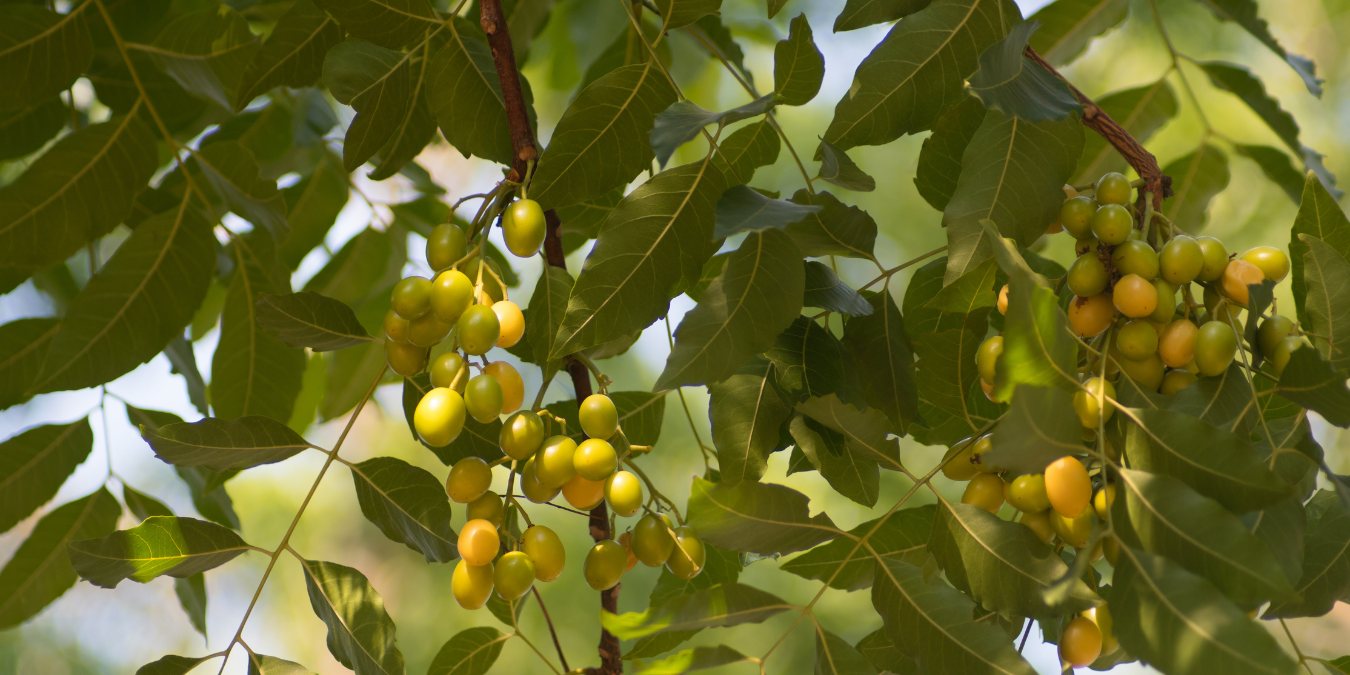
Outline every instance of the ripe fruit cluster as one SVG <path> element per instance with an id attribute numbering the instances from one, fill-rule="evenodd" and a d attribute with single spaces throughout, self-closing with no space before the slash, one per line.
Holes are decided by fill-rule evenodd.
<path id="1" fill-rule="evenodd" d="M 508 482 L 508 500 L 514 485 L 533 503 L 549 503 L 561 493 L 570 506 L 587 512 L 604 500 L 617 516 L 631 517 L 644 507 L 643 485 L 633 473 L 619 470 L 620 458 L 609 441 L 619 434 L 617 408 L 604 393 L 587 397 L 580 405 L 579 422 L 587 438 L 579 444 L 565 434 L 546 437 L 545 421 L 533 411 L 517 411 L 505 419 L 498 445 L 517 470 Z M 451 500 L 468 505 L 469 521 L 459 535 L 460 560 L 453 582 L 454 595 L 462 606 L 472 609 L 484 605 L 494 588 L 503 599 L 514 600 L 530 590 L 534 580 L 550 581 L 558 577 L 565 564 L 566 555 L 558 536 L 546 527 L 534 525 L 521 535 L 514 550 L 507 551 L 501 541 L 512 538 L 505 532 L 504 499 L 491 491 L 492 465 L 473 455 L 457 462 L 449 472 L 446 487 Z M 705 559 L 704 546 L 689 527 L 674 527 L 664 514 L 650 511 L 619 541 L 608 539 L 598 542 L 587 554 L 583 570 L 586 581 L 595 591 L 611 589 L 638 560 L 650 566 L 664 565 L 676 576 L 689 580 L 701 572 Z"/>

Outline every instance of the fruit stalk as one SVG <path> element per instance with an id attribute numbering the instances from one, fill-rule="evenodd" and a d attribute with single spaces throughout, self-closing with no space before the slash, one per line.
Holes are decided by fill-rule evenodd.
<path id="1" fill-rule="evenodd" d="M 513 48 L 500 0 L 483 0 L 480 4 L 481 26 L 487 37 L 500 83 L 511 134 L 514 158 L 510 180 L 519 181 L 526 176 L 529 163 L 538 157 L 538 150 L 529 124 Z M 623 669 L 618 638 L 602 628 L 598 649 L 601 662 L 600 668 L 586 670 L 604 675 L 621 675 Z M 544 213 L 547 226 L 543 248 L 547 265 L 566 269 L 559 231 L 560 220 L 552 208 Z M 571 378 L 578 402 L 592 394 L 590 375 L 584 364 L 569 357 L 566 363 L 566 370 Z M 603 500 L 589 514 L 590 535 L 597 542 L 611 538 L 607 506 Z M 617 599 L 620 586 L 600 592 L 602 610 L 614 613 L 618 612 Z"/>

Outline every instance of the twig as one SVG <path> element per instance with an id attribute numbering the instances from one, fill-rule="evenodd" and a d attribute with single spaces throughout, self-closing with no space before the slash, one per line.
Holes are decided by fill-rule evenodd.
<path id="1" fill-rule="evenodd" d="M 561 665 L 564 671 L 570 671 L 554 625 L 549 612 L 542 598 L 537 586 L 532 586 L 532 591 L 540 607 L 559 656 Z"/>

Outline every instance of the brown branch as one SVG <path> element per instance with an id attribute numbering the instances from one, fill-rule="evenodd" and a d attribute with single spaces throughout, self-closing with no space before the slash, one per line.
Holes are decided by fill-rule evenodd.
<path id="1" fill-rule="evenodd" d="M 1082 123 L 1102 136 L 1119 152 L 1146 183 L 1144 188 L 1140 191 L 1139 210 L 1142 215 L 1144 193 L 1152 193 L 1154 197 L 1154 209 L 1160 211 L 1162 199 L 1172 196 L 1171 177 L 1163 174 L 1155 156 L 1144 148 L 1132 135 L 1046 61 L 1032 47 L 1026 46 L 1025 56 L 1066 83 L 1083 107 Z"/>
<path id="2" fill-rule="evenodd" d="M 529 162 L 537 158 L 539 153 L 529 123 L 513 48 L 500 0 L 482 0 L 480 4 L 481 26 L 487 37 L 500 83 L 511 135 L 514 157 L 510 179 L 520 181 L 527 175 Z M 623 669 L 618 638 L 602 628 L 598 651 L 601 661 L 600 667 L 585 670 L 602 675 L 622 675 Z M 545 212 L 547 226 L 544 247 L 545 259 L 549 265 L 566 269 L 559 228 L 561 224 L 556 212 L 551 209 Z M 583 363 L 569 357 L 566 367 L 579 402 L 593 392 L 589 372 Z M 598 542 L 612 537 L 606 505 L 603 501 L 589 513 L 590 535 Z M 617 600 L 620 586 L 601 592 L 601 607 L 606 611 L 617 613 Z"/>

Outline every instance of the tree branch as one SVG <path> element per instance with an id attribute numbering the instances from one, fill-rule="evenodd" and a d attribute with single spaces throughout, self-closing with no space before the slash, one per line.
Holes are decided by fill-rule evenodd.
<path id="1" fill-rule="evenodd" d="M 535 139 L 530 128 L 513 47 L 502 9 L 501 0 L 483 0 L 480 4 L 481 26 L 488 39 L 500 84 L 512 140 L 513 160 L 511 180 L 520 181 L 526 176 L 529 163 L 538 157 Z M 605 675 L 622 675 L 623 669 L 618 638 L 602 629 L 598 648 L 601 664 L 598 669 L 590 668 L 586 671 Z M 544 252 L 547 265 L 566 269 L 566 264 L 559 231 L 561 223 L 555 211 L 550 209 L 544 213 L 547 225 Z M 569 357 L 565 368 L 571 378 L 578 402 L 593 393 L 590 375 L 584 364 Z M 596 542 L 612 538 L 606 505 L 603 501 L 589 513 L 590 533 Z M 601 606 L 606 611 L 617 613 L 617 597 L 621 586 L 617 586 L 601 593 Z"/>

